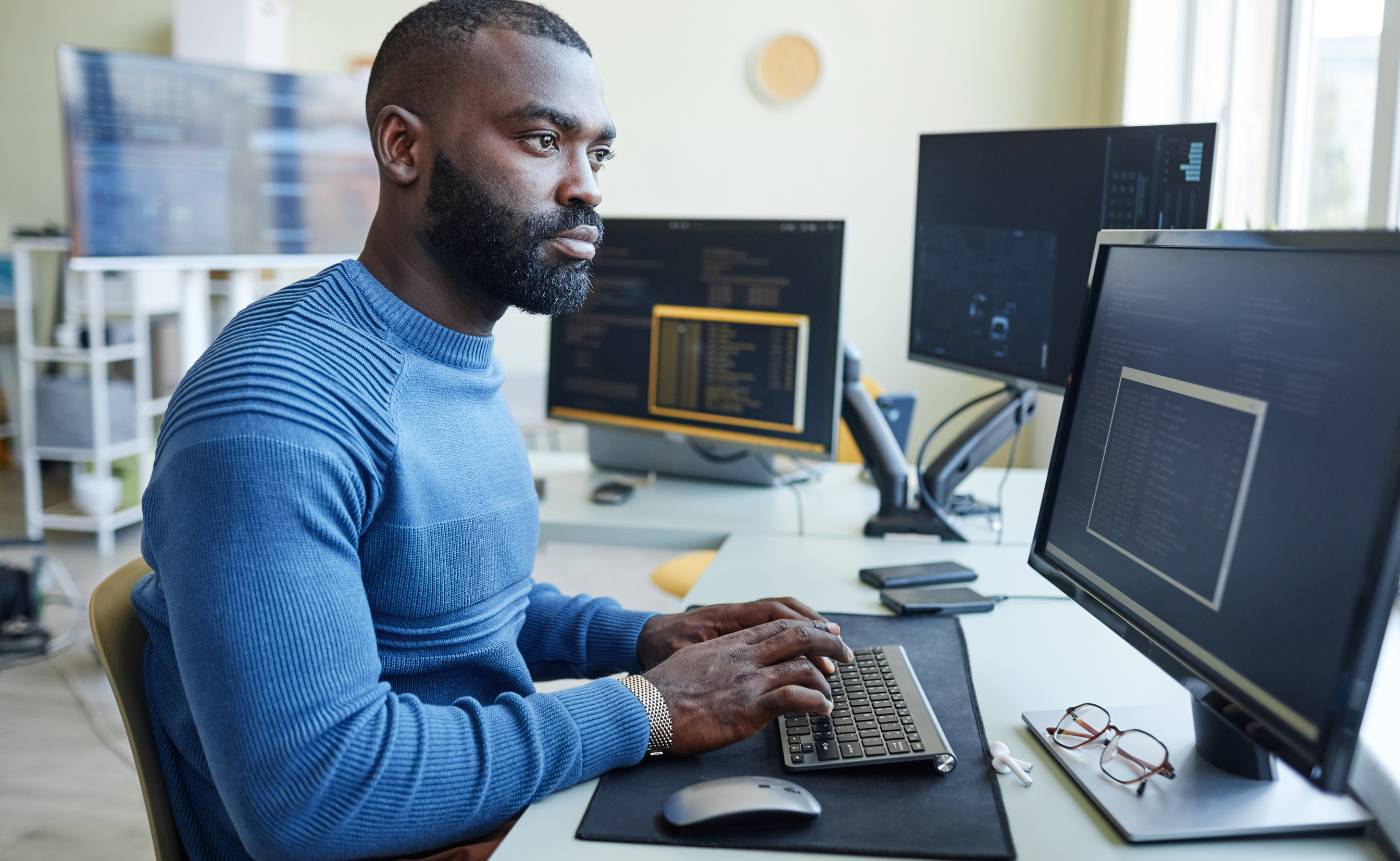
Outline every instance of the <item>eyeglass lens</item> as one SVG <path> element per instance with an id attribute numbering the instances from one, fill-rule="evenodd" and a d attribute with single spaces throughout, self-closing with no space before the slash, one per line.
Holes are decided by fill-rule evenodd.
<path id="1" fill-rule="evenodd" d="M 1122 783 L 1131 783 L 1151 774 L 1166 762 L 1167 751 L 1164 745 L 1154 737 L 1140 730 L 1127 730 L 1115 736 L 1104 749 L 1100 761 L 1101 768 L 1109 776 Z"/>
<path id="2" fill-rule="evenodd" d="M 1059 746 L 1072 749 L 1082 747 L 1103 733 L 1110 723 L 1109 713 L 1104 709 L 1091 703 L 1084 703 L 1066 710 L 1055 730 L 1053 740 Z"/>

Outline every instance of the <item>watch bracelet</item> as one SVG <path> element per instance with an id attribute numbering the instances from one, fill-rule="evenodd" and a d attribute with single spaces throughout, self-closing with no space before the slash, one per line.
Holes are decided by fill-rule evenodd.
<path id="1" fill-rule="evenodd" d="M 650 733 L 647 750 L 648 754 L 658 754 L 668 752 L 672 745 L 672 724 L 668 708 L 664 698 L 658 689 L 644 676 L 637 674 L 630 674 L 620 679 L 621 683 L 638 699 L 645 709 L 650 727 Z"/>

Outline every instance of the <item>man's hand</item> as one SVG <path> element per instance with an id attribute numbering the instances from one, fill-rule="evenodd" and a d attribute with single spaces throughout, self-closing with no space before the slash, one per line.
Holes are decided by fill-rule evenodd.
<path id="1" fill-rule="evenodd" d="M 692 755 L 717 748 L 749 737 L 778 715 L 793 712 L 829 714 L 832 708 L 830 686 L 814 661 L 850 662 L 855 656 L 834 631 L 835 625 L 824 621 L 780 619 L 684 647 L 644 674 L 665 699 L 672 723 L 672 752 Z"/>
<path id="2" fill-rule="evenodd" d="M 637 650 L 639 661 L 645 670 L 654 667 L 685 646 L 710 640 L 765 623 L 782 619 L 824 621 L 821 616 L 805 604 L 792 597 L 778 597 L 743 603 L 712 605 L 681 613 L 654 616 L 645 624 L 639 636 Z M 834 672 L 834 665 L 822 657 L 817 664 L 826 673 Z M 829 622 L 832 633 L 839 634 L 839 626 Z"/>

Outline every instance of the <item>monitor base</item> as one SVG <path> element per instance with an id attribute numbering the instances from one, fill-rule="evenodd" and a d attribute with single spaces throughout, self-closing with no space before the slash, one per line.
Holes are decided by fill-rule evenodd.
<path id="1" fill-rule="evenodd" d="M 925 508 L 908 508 L 887 513 L 878 513 L 870 517 L 863 530 L 865 535 L 871 537 L 882 537 L 889 534 L 915 534 L 936 536 L 947 542 L 967 542 L 966 538 L 954 525 L 950 516 L 941 511 L 931 511 Z"/>
<path id="2" fill-rule="evenodd" d="M 698 443 L 653 432 L 590 425 L 588 429 L 588 451 L 591 462 L 600 469 L 647 473 L 652 472 L 683 477 L 767 487 L 789 483 L 814 472 L 814 467 L 770 453 L 717 443 Z"/>
<path id="3" fill-rule="evenodd" d="M 1100 771 L 1098 749 L 1071 751 L 1055 746 L 1044 729 L 1055 725 L 1063 714 L 1063 709 L 1022 713 L 1022 719 L 1031 734 L 1128 842 L 1151 842 L 1362 829 L 1373 817 L 1349 796 L 1324 794 L 1287 766 L 1277 769 L 1276 780 L 1260 780 L 1231 774 L 1207 762 L 1197 751 L 1193 715 L 1184 701 L 1172 706 L 1108 707 L 1116 726 L 1145 729 L 1167 745 L 1177 776 L 1174 780 L 1153 778 L 1142 796 L 1110 779 Z"/>

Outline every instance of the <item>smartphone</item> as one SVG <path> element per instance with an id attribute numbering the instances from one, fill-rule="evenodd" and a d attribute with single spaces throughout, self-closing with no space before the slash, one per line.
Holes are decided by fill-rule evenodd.
<path id="1" fill-rule="evenodd" d="M 975 580 L 977 576 L 973 570 L 953 560 L 927 563 L 865 568 L 859 571 L 859 580 L 879 589 L 950 584 Z"/>
<path id="2" fill-rule="evenodd" d="M 937 587 L 915 587 L 911 588 L 889 589 L 880 591 L 880 601 L 900 615 L 913 614 L 942 614 L 987 612 L 993 609 L 997 601 L 966 587 L 941 588 Z"/>

